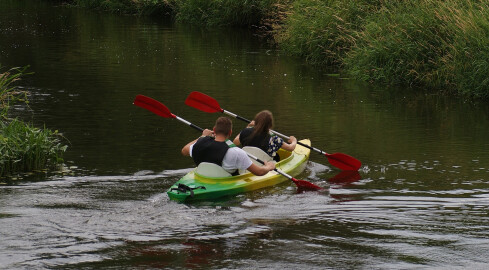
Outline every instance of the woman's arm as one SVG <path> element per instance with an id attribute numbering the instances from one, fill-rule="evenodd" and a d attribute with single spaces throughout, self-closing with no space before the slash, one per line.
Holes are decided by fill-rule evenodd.
<path id="1" fill-rule="evenodd" d="M 283 149 L 289 151 L 293 151 L 295 148 L 297 143 L 297 139 L 293 136 L 290 136 L 289 139 L 288 143 L 284 142 L 281 147 Z"/>
<path id="2" fill-rule="evenodd" d="M 240 141 L 239 137 L 240 139 L 240 134 L 238 134 L 233 141 L 233 142 L 236 146 L 240 146 L 241 145 Z"/>

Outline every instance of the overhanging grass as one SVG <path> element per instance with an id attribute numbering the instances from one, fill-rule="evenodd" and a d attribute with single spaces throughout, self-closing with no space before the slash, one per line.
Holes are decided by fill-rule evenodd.
<path id="1" fill-rule="evenodd" d="M 4 176 L 24 172 L 39 170 L 54 166 L 63 162 L 62 156 L 67 147 L 61 143 L 59 134 L 48 129 L 41 129 L 37 128 L 16 119 L 9 122 L 4 121 L 0 122 L 0 176 Z"/>
<path id="2" fill-rule="evenodd" d="M 320 65 L 334 65 L 341 66 L 344 56 L 356 45 L 358 32 L 363 29 L 369 14 L 373 13 L 381 6 L 380 1 L 352 0 L 332 0 L 328 1 L 314 0 L 297 0 L 292 3 L 290 10 L 290 14 L 285 20 L 283 30 L 276 37 L 278 42 L 283 49 L 292 54 L 304 57 L 309 63 Z"/>
<path id="3" fill-rule="evenodd" d="M 286 19 L 284 29 L 278 37 L 280 46 L 290 53 L 303 57 L 313 64 L 326 65 L 335 65 L 355 79 L 390 84 L 416 85 L 474 97 L 489 98 L 489 19 L 489 2 L 474 0 L 429 0 L 379 1 L 359 0 L 355 1 L 333 0 L 298 0 L 293 3 L 291 15 Z"/>
<path id="4" fill-rule="evenodd" d="M 0 64 L 0 120 L 6 119 L 8 111 L 11 105 L 17 102 L 27 102 L 27 95 L 26 91 L 21 91 L 13 84 L 17 81 L 20 80 L 23 75 L 25 75 L 25 70 L 29 67 L 17 68 L 12 68 L 3 72 Z"/>
<path id="5" fill-rule="evenodd" d="M 489 70 L 489 8 L 488 4 L 474 1 L 449 1 L 420 0 L 386 4 L 382 10 L 370 18 L 364 29 L 358 33 L 357 45 L 343 58 L 346 69 L 354 78 L 370 81 L 378 81 L 391 84 L 412 84 L 485 98 L 489 97 L 489 83 L 487 75 Z"/>

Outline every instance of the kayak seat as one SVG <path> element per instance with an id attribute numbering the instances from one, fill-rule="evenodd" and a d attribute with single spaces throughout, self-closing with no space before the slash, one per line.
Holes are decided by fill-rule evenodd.
<path id="1" fill-rule="evenodd" d="M 197 167 L 195 172 L 200 175 L 210 177 L 218 177 L 216 178 L 224 177 L 228 177 L 232 176 L 230 173 L 225 170 L 220 166 L 216 164 L 207 162 L 201 162 Z"/>
<path id="2" fill-rule="evenodd" d="M 245 152 L 246 152 L 253 155 L 254 156 L 263 161 L 273 161 L 273 158 L 269 156 L 266 152 L 259 148 L 250 146 L 246 146 L 242 148 Z M 259 162 L 255 160 L 251 159 L 253 163 L 259 166 L 264 165 Z M 249 171 L 246 170 L 240 170 L 239 173 L 242 174 L 243 174 Z"/>
<path id="3" fill-rule="evenodd" d="M 274 159 L 266 153 L 266 152 L 259 148 L 250 146 L 246 146 L 242 148 L 244 151 L 253 155 L 259 159 L 263 161 L 271 161 Z M 257 161 L 253 160 L 254 163 L 258 165 L 263 165 Z"/>

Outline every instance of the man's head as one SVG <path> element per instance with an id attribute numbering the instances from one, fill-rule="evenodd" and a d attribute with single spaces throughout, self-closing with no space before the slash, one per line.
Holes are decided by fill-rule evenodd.
<path id="1" fill-rule="evenodd" d="M 232 122 L 229 118 L 225 117 L 219 117 L 216 121 L 214 128 L 214 130 L 213 128 L 215 134 L 218 135 L 218 134 L 223 135 L 227 137 L 231 136 L 232 130 Z"/>

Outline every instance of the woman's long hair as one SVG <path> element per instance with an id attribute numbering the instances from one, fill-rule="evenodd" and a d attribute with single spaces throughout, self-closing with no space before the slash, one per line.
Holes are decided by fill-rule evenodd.
<path id="1" fill-rule="evenodd" d="M 272 129 L 274 122 L 273 118 L 273 114 L 269 111 L 268 110 L 264 110 L 258 113 L 257 113 L 254 119 L 255 123 L 255 125 L 253 129 L 253 131 L 250 136 L 250 140 L 257 136 L 261 134 L 265 135 L 268 134 L 270 129 Z"/>

